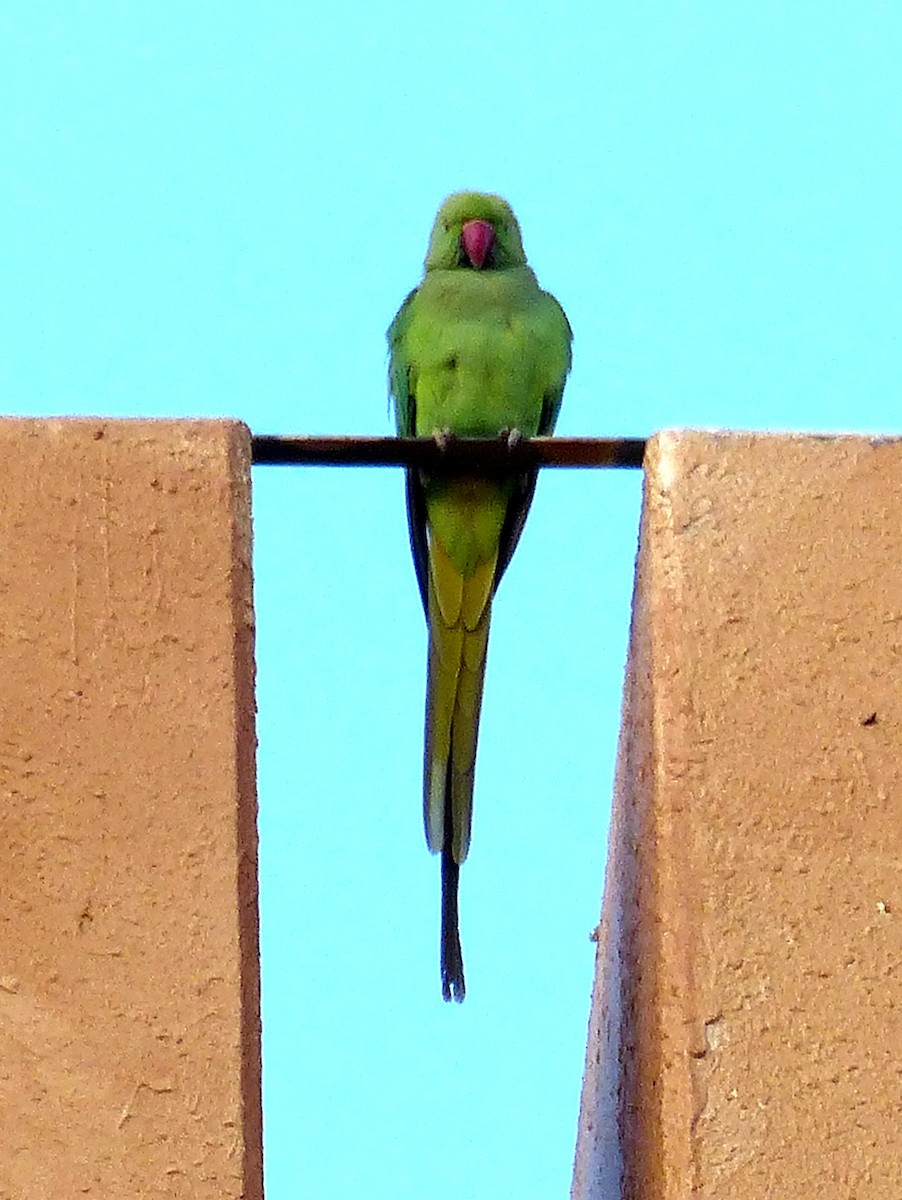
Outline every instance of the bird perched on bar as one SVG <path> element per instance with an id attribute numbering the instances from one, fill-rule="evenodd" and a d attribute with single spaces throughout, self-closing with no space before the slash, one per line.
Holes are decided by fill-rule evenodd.
<path id="1" fill-rule="evenodd" d="M 522 438 L 553 433 L 570 365 L 572 333 L 564 311 L 553 296 L 541 290 L 525 256 L 519 224 L 508 202 L 496 195 L 460 191 L 444 201 L 435 217 L 421 283 L 407 296 L 389 328 L 389 384 L 399 436 L 434 436 L 441 447 L 453 438 L 502 437 L 512 446 Z M 537 470 L 496 474 L 409 470 L 406 481 L 407 511 L 412 555 L 429 634 L 426 699 L 423 792 L 425 832 L 429 850 L 441 854 L 442 885 L 440 967 L 443 999 L 464 1000 L 465 980 L 458 925 L 458 874 L 469 847 L 478 731 L 493 596 L 517 545 L 536 485 Z"/>

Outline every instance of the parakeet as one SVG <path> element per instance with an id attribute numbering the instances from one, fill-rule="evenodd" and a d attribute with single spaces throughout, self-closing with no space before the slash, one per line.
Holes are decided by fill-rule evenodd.
<path id="1" fill-rule="evenodd" d="M 388 330 L 390 388 L 399 436 L 435 436 L 441 444 L 451 437 L 524 437 L 552 434 L 571 362 L 571 329 L 564 311 L 552 295 L 541 290 L 525 256 L 519 225 L 509 204 L 497 195 L 461 191 L 445 200 L 436 216 L 429 243 L 422 282 L 407 296 Z M 470 837 L 477 740 L 492 600 L 520 536 L 536 485 L 537 471 L 504 475 L 429 473 L 411 467 L 406 480 L 408 525 L 416 575 L 428 626 L 428 644 L 423 791 L 425 834 L 430 851 L 441 854 L 442 906 L 440 965 L 443 998 L 463 1001 L 466 988 L 458 927 L 458 871 L 467 854 Z"/>

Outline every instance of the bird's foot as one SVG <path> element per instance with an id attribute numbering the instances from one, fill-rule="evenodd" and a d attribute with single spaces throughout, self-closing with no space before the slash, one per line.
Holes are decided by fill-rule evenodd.
<path id="1" fill-rule="evenodd" d="M 504 427 L 499 432 L 499 436 L 502 441 L 506 443 L 508 450 L 514 450 L 523 440 L 523 435 L 521 431 L 514 427 Z"/>
<path id="2" fill-rule="evenodd" d="M 440 451 L 445 452 L 454 441 L 456 436 L 450 428 L 446 427 L 442 429 L 434 429 L 432 435 L 436 445 Z"/>

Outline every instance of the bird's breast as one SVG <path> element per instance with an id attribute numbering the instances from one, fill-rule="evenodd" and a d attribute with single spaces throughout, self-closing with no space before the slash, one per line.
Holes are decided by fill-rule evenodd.
<path id="1" fill-rule="evenodd" d="M 460 436 L 495 436 L 502 428 L 516 428 L 529 437 L 537 433 L 543 402 L 543 340 L 534 307 L 517 293 L 493 287 L 476 289 L 468 278 L 466 287 L 437 289 L 417 328 L 411 331 L 411 361 L 414 368 L 417 434 L 427 435 L 438 429 L 449 429 Z"/>

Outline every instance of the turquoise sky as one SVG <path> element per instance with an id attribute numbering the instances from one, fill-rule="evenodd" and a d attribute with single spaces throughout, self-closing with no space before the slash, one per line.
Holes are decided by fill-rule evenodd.
<path id="1" fill-rule="evenodd" d="M 418 275 L 431 220 L 443 195 L 462 186 L 501 191 L 514 203 L 539 280 L 562 300 L 575 331 L 574 362 L 558 432 L 641 435 L 666 425 L 900 432 L 902 9 L 897 2 L 594 3 L 322 4 L 12 0 L 0 7 L 0 330 L 0 403 L 7 413 L 240 416 L 257 432 L 387 433 L 384 329 Z M 489 657 L 472 852 L 462 875 L 462 920 L 469 995 L 463 1007 L 441 1004 L 437 966 L 438 864 L 425 850 L 419 816 L 425 633 L 407 544 L 401 475 L 391 470 L 257 469 L 255 477 L 267 1199 L 381 1197 L 397 1200 L 566 1196 L 569 1184 L 604 859 L 639 503 L 639 473 L 545 472 L 523 541 L 498 597 Z"/>

